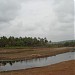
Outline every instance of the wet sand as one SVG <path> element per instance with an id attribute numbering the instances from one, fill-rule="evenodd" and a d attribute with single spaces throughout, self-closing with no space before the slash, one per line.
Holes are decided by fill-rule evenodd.
<path id="1" fill-rule="evenodd" d="M 6 72 L 0 72 L 0 75 L 75 75 L 75 60 L 70 60 L 72 61 L 67 61 L 56 64 L 43 67 L 35 68 L 34 68 L 23 70 L 12 71 Z"/>

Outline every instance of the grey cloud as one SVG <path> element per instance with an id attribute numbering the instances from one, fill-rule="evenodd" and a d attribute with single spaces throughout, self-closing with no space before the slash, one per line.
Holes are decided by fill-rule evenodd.
<path id="1" fill-rule="evenodd" d="M 59 1 L 61 0 L 56 0 L 55 3 L 56 3 L 55 8 L 56 13 L 58 17 L 59 22 L 65 23 L 63 22 L 67 23 L 70 22 L 68 23 L 73 22 L 74 22 L 74 1 L 72 0 L 63 0 Z M 60 3 L 57 3 L 58 2 Z"/>
<path id="2" fill-rule="evenodd" d="M 18 1 L 17 2 L 14 0 L 0 0 L 0 23 L 8 22 L 12 20 L 16 17 L 18 10 L 20 7 L 20 5 Z"/>
<path id="3" fill-rule="evenodd" d="M 65 36 L 66 38 L 68 34 L 72 34 L 71 35 L 69 39 L 71 38 L 74 39 L 74 1 L 72 0 L 54 0 L 54 9 L 56 13 L 57 17 L 58 22 L 57 20 L 56 23 L 56 30 L 60 32 L 61 32 L 62 35 L 60 36 L 64 35 L 64 38 Z M 64 34 L 63 33 L 64 31 Z M 67 33 L 66 34 L 66 32 L 67 32 Z"/>
<path id="4" fill-rule="evenodd" d="M 73 39 L 74 33 L 74 25 L 73 21 L 74 21 L 73 15 L 74 17 L 73 1 L 71 0 L 0 0 L 0 28 L 0 33 L 1 37 L 2 35 L 11 36 L 9 35 L 16 36 L 24 36 L 41 37 L 46 37 L 50 40 L 55 41 L 64 40 Z"/>

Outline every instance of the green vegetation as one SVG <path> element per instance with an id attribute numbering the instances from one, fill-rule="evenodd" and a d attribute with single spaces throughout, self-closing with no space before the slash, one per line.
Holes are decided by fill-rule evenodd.
<path id="1" fill-rule="evenodd" d="M 51 43 L 51 45 L 49 46 L 54 47 L 75 47 L 75 40 L 66 40 L 68 41 L 63 41 Z"/>
<path id="2" fill-rule="evenodd" d="M 6 36 L 2 36 L 4 37 L 0 37 L 0 47 L 3 47 L 7 48 L 5 47 L 9 48 L 18 47 L 16 48 L 30 47 L 74 47 L 75 45 L 75 40 L 66 41 L 58 42 L 53 43 L 53 42 L 47 40 L 45 36 L 45 38 L 39 38 L 41 37 L 35 38 L 37 37 L 31 38 L 33 37 L 15 37 L 11 36 L 7 38 Z"/>
<path id="3" fill-rule="evenodd" d="M 11 36 L 8 38 L 4 36 L 2 37 L 0 37 L 0 47 L 36 47 L 41 46 L 41 47 L 49 45 L 48 44 L 48 40 L 45 38 L 39 38 L 33 37 L 35 38 L 30 37 L 26 37 L 22 38 L 24 37 L 21 37 L 17 38 L 19 37 L 16 38 L 12 36 L 11 38 Z"/>

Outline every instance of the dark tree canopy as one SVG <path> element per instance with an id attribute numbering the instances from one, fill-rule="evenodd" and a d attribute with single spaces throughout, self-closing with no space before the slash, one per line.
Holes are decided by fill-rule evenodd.
<path id="1" fill-rule="evenodd" d="M 29 37 L 15 37 L 11 36 L 7 38 L 6 36 L 2 36 L 1 38 L 0 36 L 0 47 L 74 47 L 75 45 L 75 40 L 71 41 L 59 42 L 60 43 L 55 42 L 57 43 L 54 43 L 50 40 L 49 42 L 46 37 L 44 38 L 37 37 L 39 38 L 33 37 L 35 38 Z"/>
<path id="2" fill-rule="evenodd" d="M 48 40 L 46 38 L 42 38 L 38 37 L 40 38 L 33 37 L 35 38 L 29 37 L 15 37 L 11 36 L 8 38 L 4 36 L 2 37 L 0 37 L 0 47 L 6 47 L 19 46 L 27 46 L 25 47 L 30 46 L 32 47 L 37 46 L 46 46 L 48 44 Z"/>

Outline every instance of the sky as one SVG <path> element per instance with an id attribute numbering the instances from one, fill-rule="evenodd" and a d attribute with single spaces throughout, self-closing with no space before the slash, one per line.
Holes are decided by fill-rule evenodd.
<path id="1" fill-rule="evenodd" d="M 43 38 L 45 37 L 49 40 L 56 41 L 69 40 L 73 40 L 75 35 L 74 30 L 75 29 L 74 22 L 74 0 L 0 0 L 0 38 L 1 36 L 5 36 L 10 37 L 8 36 L 21 37 L 19 36 L 23 37 L 27 36 L 28 37 L 39 37 Z"/>

